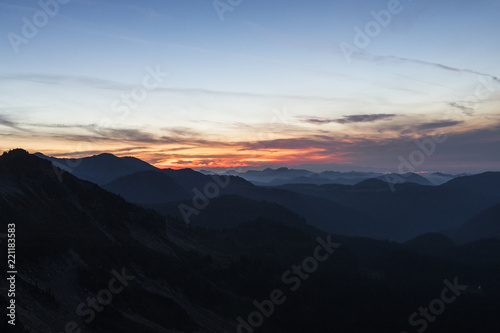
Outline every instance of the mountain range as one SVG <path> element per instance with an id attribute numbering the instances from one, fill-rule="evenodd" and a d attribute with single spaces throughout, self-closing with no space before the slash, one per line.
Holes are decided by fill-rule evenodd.
<path id="1" fill-rule="evenodd" d="M 424 327 L 408 321 L 411 314 L 440 295 L 444 280 L 467 286 L 439 319 L 428 323 L 427 332 L 497 332 L 500 324 L 497 314 L 500 296 L 500 240 L 492 238 L 458 244 L 442 234 L 425 234 L 402 243 L 325 233 L 285 206 L 268 201 L 251 199 L 240 195 L 220 194 L 197 216 L 200 220 L 188 225 L 174 216 L 167 217 L 153 210 L 133 204 L 93 183 L 53 167 L 53 163 L 18 149 L 0 155 L 0 207 L 2 228 L 14 223 L 16 227 L 16 262 L 18 273 L 16 283 L 17 322 L 14 332 L 62 332 L 80 329 L 84 332 L 289 332 L 394 332 Z M 357 186 L 334 185 L 353 193 L 392 193 L 382 181 L 373 179 Z M 317 249 L 330 249 L 324 244 L 336 244 L 334 252 L 306 274 L 292 274 L 291 267 L 306 267 Z M 236 177 L 234 190 L 253 189 L 252 195 L 269 191 L 278 197 L 284 194 L 305 200 L 294 191 L 265 188 L 259 193 L 256 186 Z M 498 206 L 476 216 L 462 227 L 469 228 L 477 223 L 482 228 L 493 226 Z M 487 191 L 470 188 L 476 179 L 458 179 L 444 188 L 461 189 L 486 198 Z M 169 170 L 166 178 L 153 174 L 154 180 L 180 190 L 169 180 L 195 174 L 188 170 Z M 268 300 L 273 291 L 281 291 L 285 297 L 270 310 Z M 7 282 L 0 280 L 0 306 L 7 307 Z M 414 184 L 395 185 L 396 192 L 426 188 L 436 188 Z M 249 324 L 259 311 L 267 313 L 255 330 Z M 478 181 L 488 181 L 491 190 L 497 186 L 490 181 L 497 175 L 485 174 Z M 0 321 L 2 332 L 13 331 L 3 315 Z M 211 176 L 196 174 L 199 179 L 215 181 Z M 138 179 L 149 175 L 140 170 Z M 103 298 L 107 290 L 112 299 Z M 99 302 L 92 307 L 89 299 Z M 123 288 L 116 289 L 119 280 Z M 215 223 L 210 229 L 206 223 Z"/>
<path id="2" fill-rule="evenodd" d="M 0 204 L 2 223 L 16 223 L 18 270 L 18 332 L 63 331 L 68 323 L 89 332 L 204 332 L 245 331 L 239 318 L 247 320 L 258 302 L 264 301 L 273 289 L 287 290 L 287 300 L 258 330 L 262 332 L 329 332 L 339 327 L 343 332 L 376 331 L 393 331 L 408 329 L 408 317 L 416 307 L 429 301 L 439 292 L 442 279 L 457 276 L 469 289 L 446 317 L 435 323 L 429 332 L 469 332 L 472 327 L 482 332 L 496 332 L 497 320 L 493 314 L 500 295 L 498 261 L 500 257 L 500 240 L 486 239 L 458 245 L 444 235 L 423 235 L 404 243 L 399 243 L 337 235 L 330 236 L 342 247 L 294 292 L 280 277 L 292 265 L 301 262 L 317 245 L 315 238 L 329 236 L 283 205 L 222 193 L 188 226 L 173 215 L 167 218 L 154 211 L 134 205 L 88 181 L 81 180 L 69 173 L 57 173 L 51 163 L 21 150 L 15 150 L 0 156 Z M 89 307 L 85 307 L 87 315 L 80 316 L 76 310 L 89 297 L 95 297 L 118 272 L 130 279 L 125 289 L 91 319 Z M 189 170 L 168 170 L 165 179 L 162 173 L 152 175 L 160 184 L 180 190 L 171 180 L 177 175 L 195 175 Z M 236 177 L 234 190 L 258 188 Z M 383 181 L 369 180 L 356 190 L 377 188 Z M 470 184 L 471 178 L 451 185 L 456 189 Z M 138 171 L 138 178 L 148 176 L 149 171 Z M 198 180 L 214 179 L 209 176 L 197 174 Z M 8 286 L 2 281 L 0 290 L 5 291 Z M 2 292 L 1 305 L 7 305 Z M 209 229 L 205 223 L 216 223 Z M 272 192 L 284 190 L 264 188 Z M 357 320 L 361 314 L 364 319 L 361 323 Z M 463 319 L 462 312 L 470 314 Z M 2 329 L 7 327 L 3 318 Z"/>
<path id="3" fill-rule="evenodd" d="M 425 233 L 454 229 L 466 224 L 471 228 L 483 229 L 471 219 L 500 201 L 500 172 L 490 172 L 474 175 L 459 175 L 455 177 L 443 174 L 435 174 L 441 178 L 449 177 L 448 181 L 440 185 L 431 185 L 427 179 L 418 174 L 387 174 L 381 176 L 375 173 L 351 172 L 322 172 L 330 177 L 341 176 L 345 179 L 357 180 L 355 185 L 335 184 L 297 183 L 274 186 L 255 186 L 255 177 L 267 177 L 275 179 L 279 175 L 285 177 L 315 179 L 315 174 L 306 170 L 295 170 L 286 168 L 251 171 L 241 174 L 230 172 L 226 175 L 198 172 L 191 169 L 158 169 L 140 160 L 130 157 L 119 158 L 108 153 L 71 161 L 75 167 L 68 169 L 68 160 L 36 155 L 46 159 L 58 166 L 64 165 L 72 174 L 86 180 L 100 180 L 99 185 L 129 201 L 177 218 L 192 220 L 209 228 L 220 228 L 225 223 L 215 222 L 213 207 L 223 200 L 233 203 L 224 210 L 216 210 L 227 217 L 228 211 L 247 211 L 252 202 L 267 202 L 279 205 L 306 220 L 308 224 L 325 231 L 338 234 L 404 241 Z M 213 184 L 216 197 L 238 196 L 247 200 L 223 199 L 213 201 L 205 190 Z M 206 200 L 208 206 L 199 213 L 194 204 Z M 235 221 L 244 222 L 244 214 L 231 214 L 239 217 L 229 223 L 234 225 Z M 469 232 L 469 235 L 486 235 L 485 231 Z M 469 241 L 479 239 L 478 237 L 467 237 Z M 102 166 L 103 162 L 113 167 Z M 227 182 L 227 186 L 218 185 Z M 210 212 L 211 218 L 205 218 Z M 116 170 L 115 176 L 111 170 Z M 449 234 L 453 239 L 455 234 Z"/>
<path id="4" fill-rule="evenodd" d="M 277 169 L 267 168 L 263 170 L 249 170 L 245 172 L 238 172 L 234 170 L 230 170 L 220 173 L 215 173 L 209 170 L 201 169 L 201 173 L 212 175 L 217 174 L 222 175 L 239 176 L 251 182 L 256 185 L 265 186 L 276 186 L 288 184 L 300 184 L 304 183 L 320 185 L 331 184 L 354 185 L 365 180 L 374 178 L 393 183 L 416 183 L 422 185 L 440 185 L 454 178 L 466 175 L 466 174 L 451 175 L 438 172 L 432 173 L 423 173 L 419 174 L 413 173 L 400 174 L 390 173 L 361 172 L 357 171 L 344 172 L 334 171 L 325 171 L 317 173 L 302 169 L 291 169 L 286 167 L 282 167 Z"/>

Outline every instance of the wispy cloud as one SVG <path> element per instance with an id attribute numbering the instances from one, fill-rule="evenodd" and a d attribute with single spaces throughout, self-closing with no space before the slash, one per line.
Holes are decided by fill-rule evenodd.
<path id="1" fill-rule="evenodd" d="M 137 86 L 137 82 L 133 83 L 124 83 L 100 78 L 74 75 L 54 75 L 38 73 L 20 74 L 0 75 L 0 81 L 18 81 L 31 82 L 43 84 L 67 86 L 69 84 L 80 85 L 95 88 L 122 90 L 130 90 Z M 189 96 L 198 96 L 202 95 L 220 97 L 255 98 L 293 100 L 298 100 L 306 102 L 344 102 L 355 101 L 354 99 L 344 98 L 333 98 L 316 95 L 298 95 L 276 94 L 228 91 L 193 88 L 174 88 L 158 87 L 152 93 L 172 93 L 181 94 Z"/>
<path id="2" fill-rule="evenodd" d="M 344 119 L 339 119 L 338 122 L 343 124 L 348 123 L 369 122 L 377 121 L 380 120 L 385 119 L 392 118 L 396 116 L 395 114 L 374 114 L 372 115 L 356 115 L 344 116 Z"/>
<path id="3" fill-rule="evenodd" d="M 416 127 L 419 130 L 426 130 L 442 128 L 455 126 L 463 123 L 463 121 L 436 121 L 438 122 L 433 122 L 421 124 Z"/>
<path id="4" fill-rule="evenodd" d="M 20 81 L 54 85 L 61 85 L 66 86 L 69 84 L 74 84 L 87 86 L 121 90 L 129 89 L 135 85 L 129 84 L 124 84 L 109 80 L 93 77 L 70 75 L 61 75 L 39 74 L 34 73 L 30 74 L 22 74 L 0 75 L 0 81 Z"/>
<path id="5" fill-rule="evenodd" d="M 322 118 L 308 118 L 304 119 L 305 122 L 313 124 L 317 124 L 321 125 L 322 124 L 335 123 L 346 124 L 351 123 L 374 122 L 380 120 L 386 119 L 390 119 L 396 117 L 396 114 L 373 114 L 369 115 L 353 115 L 343 116 L 345 117 L 340 119 Z"/>
<path id="6" fill-rule="evenodd" d="M 463 111 L 465 114 L 470 115 L 474 112 L 474 109 L 472 108 L 470 108 L 456 102 L 450 102 L 449 105 L 455 108 L 457 108 Z"/>
<path id="7" fill-rule="evenodd" d="M 0 125 L 12 128 L 19 130 L 21 130 L 17 123 L 9 119 L 7 116 L 3 115 L 0 114 Z"/>
<path id="8" fill-rule="evenodd" d="M 407 58 L 396 56 L 391 55 L 387 56 L 373 55 L 368 53 L 364 51 L 362 51 L 355 53 L 356 57 L 376 62 L 397 62 L 410 63 L 433 67 L 439 69 L 459 73 L 465 73 L 478 75 L 486 77 L 492 79 L 498 83 L 500 83 L 500 79 L 493 75 L 486 73 L 480 72 L 475 70 L 463 68 L 459 68 L 446 65 L 423 60 Z"/>

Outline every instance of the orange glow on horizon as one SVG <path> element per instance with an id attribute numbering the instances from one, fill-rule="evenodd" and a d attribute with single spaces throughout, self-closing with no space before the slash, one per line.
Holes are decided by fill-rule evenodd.
<path id="1" fill-rule="evenodd" d="M 259 167 L 269 165 L 286 165 L 291 166 L 303 164 L 310 164 L 342 163 L 349 164 L 351 161 L 339 155 L 334 155 L 330 154 L 326 155 L 322 155 L 323 150 L 315 148 L 307 149 L 275 149 L 271 152 L 256 152 L 252 153 L 246 152 L 231 151 L 217 156 L 209 155 L 204 156 L 200 154 L 195 157 L 190 154 L 191 156 L 173 158 L 161 159 L 155 162 L 149 162 L 154 166 L 160 168 L 170 168 L 174 169 L 191 168 L 228 168 L 251 167 Z M 136 156 L 148 162 L 147 156 Z"/>

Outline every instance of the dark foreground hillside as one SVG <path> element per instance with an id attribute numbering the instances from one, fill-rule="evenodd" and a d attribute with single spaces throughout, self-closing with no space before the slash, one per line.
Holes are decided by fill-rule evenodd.
<path id="1" fill-rule="evenodd" d="M 264 203 L 267 215 L 249 214 L 249 220 L 230 229 L 216 230 L 199 229 L 132 204 L 90 182 L 83 181 L 68 173 L 61 174 L 47 161 L 21 150 L 15 150 L 0 156 L 0 231 L 5 234 L 8 224 L 16 224 L 16 326 L 9 325 L 7 316 L 0 317 L 1 332 L 186 332 L 413 332 L 498 332 L 500 325 L 500 240 L 488 239 L 458 246 L 444 236 L 423 236 L 405 244 L 361 238 L 328 235 L 311 227 L 305 228 L 302 219 L 286 224 L 274 215 L 274 206 Z M 5 310 L 9 300 L 7 279 L 0 279 L 0 306 Z M 242 202 L 237 196 L 218 200 L 220 206 Z M 258 202 L 243 201 L 245 207 L 260 210 Z M 0 239 L 3 258 L 7 251 L 5 239 Z M 2 272 L 6 272 L 6 260 L 2 260 Z"/>

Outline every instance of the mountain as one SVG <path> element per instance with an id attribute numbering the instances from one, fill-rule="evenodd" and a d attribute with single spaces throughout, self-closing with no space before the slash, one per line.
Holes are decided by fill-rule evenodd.
<path id="1" fill-rule="evenodd" d="M 381 175 L 380 173 L 368 172 L 351 171 L 347 172 L 329 171 L 324 171 L 319 174 L 320 176 L 328 178 L 334 180 L 338 178 L 349 179 L 363 179 L 374 178 Z"/>
<path id="2" fill-rule="evenodd" d="M 106 184 L 102 185 L 103 188 L 113 193 L 118 194 L 130 202 L 140 204 L 151 204 L 188 199 L 190 196 L 187 191 L 168 175 L 158 170 L 146 171 L 138 172 L 118 178 Z"/>
<path id="3" fill-rule="evenodd" d="M 236 195 L 224 195 L 213 199 L 205 209 L 200 210 L 199 214 L 193 215 L 190 219 L 190 224 L 204 228 L 219 229 L 223 229 L 234 228 L 247 222 L 262 219 L 274 222 L 301 230 L 307 233 L 312 233 L 319 234 L 319 230 L 312 230 L 315 229 L 308 225 L 305 219 L 281 205 L 265 201 L 257 201 L 249 199 Z M 158 208 L 158 210 L 181 219 L 183 217 L 179 209 L 178 203 L 167 205 L 150 205 L 151 207 Z M 179 204 L 189 205 L 190 201 L 184 201 Z"/>
<path id="4" fill-rule="evenodd" d="M 404 241 L 421 234 L 455 228 L 466 222 L 481 211 L 500 202 L 500 182 L 497 178 L 500 173 L 489 173 L 471 176 L 459 177 L 439 186 L 428 186 L 432 184 L 419 174 L 393 175 L 396 185 L 386 183 L 389 177 L 374 173 L 354 172 L 336 172 L 310 173 L 305 170 L 297 170 L 285 168 L 275 169 L 268 168 L 262 171 L 249 171 L 238 176 L 216 175 L 208 175 L 189 169 L 174 170 L 170 169 L 158 170 L 168 177 L 153 173 L 135 175 L 129 174 L 123 179 L 101 184 L 114 193 L 121 195 L 128 200 L 152 208 L 163 213 L 167 210 L 173 213 L 179 213 L 178 209 L 172 209 L 172 203 L 187 199 L 192 208 L 198 199 L 209 204 L 214 198 L 224 195 L 235 195 L 259 202 L 266 201 L 280 205 L 305 218 L 309 224 L 322 230 L 338 234 Z M 277 186 L 257 186 L 242 177 L 248 174 L 253 176 L 276 177 L 275 182 L 284 182 L 297 181 L 297 183 Z M 335 178 L 339 181 L 356 182 L 352 185 L 322 184 L 326 177 Z M 86 174 L 86 179 L 95 179 L 103 176 Z M 103 157 L 119 162 L 120 158 L 104 155 Z M 396 184 L 402 177 L 404 183 Z M 77 168 L 71 171 L 78 175 Z M 97 157 L 90 157 L 95 162 Z"/>
<path id="5" fill-rule="evenodd" d="M 251 201 L 240 200 L 239 203 L 246 203 L 242 208 L 245 212 L 248 208 L 246 204 L 253 202 L 266 202 L 279 205 L 304 218 L 310 225 L 325 231 L 340 234 L 380 237 L 384 232 L 383 223 L 376 221 L 376 219 L 365 214 L 344 206 L 324 199 L 283 190 L 279 189 L 255 186 L 238 177 L 229 177 L 227 187 L 215 187 L 215 197 L 210 197 L 208 192 L 203 190 L 210 184 L 217 184 L 213 178 L 207 176 L 201 183 L 193 184 L 192 197 L 181 204 L 185 204 L 182 209 L 188 220 L 197 220 L 197 215 L 204 216 L 210 212 L 211 218 L 223 221 L 228 219 L 228 211 L 233 212 L 235 207 L 223 209 L 213 209 L 212 207 L 218 205 L 220 196 L 236 196 L 245 198 Z M 175 216 L 183 216 L 179 202 L 154 203 L 144 205 L 162 213 L 166 213 Z M 238 216 L 245 217 L 241 212 L 237 212 Z M 253 212 L 248 216 L 254 216 Z"/>
<path id="6" fill-rule="evenodd" d="M 416 183 L 422 185 L 435 185 L 426 178 L 416 173 L 398 174 L 385 174 L 370 172 L 360 172 L 352 171 L 348 172 L 326 171 L 319 173 L 315 173 L 307 170 L 283 168 L 275 169 L 268 168 L 262 171 L 252 170 L 242 173 L 236 173 L 233 171 L 226 171 L 223 175 L 234 175 L 236 174 L 258 186 L 278 186 L 288 184 L 314 184 L 318 185 L 329 184 L 333 184 L 354 185 L 360 182 L 368 179 L 375 178 L 397 184 L 409 182 L 410 183 Z M 215 174 L 207 170 L 200 170 L 205 174 Z M 452 179 L 452 176 L 446 180 Z"/>
<path id="7" fill-rule="evenodd" d="M 410 251 L 417 253 L 428 255 L 443 255 L 448 252 L 449 252 L 455 247 L 455 243 L 452 242 L 449 238 L 442 234 L 438 233 L 426 233 L 428 234 L 420 235 L 413 239 L 403 243 L 404 248 Z"/>
<path id="8" fill-rule="evenodd" d="M 421 185 L 425 185 L 429 186 L 434 185 L 434 184 L 424 177 L 420 175 L 413 173 L 400 174 L 390 173 L 391 174 L 386 174 L 382 176 L 376 178 L 390 183 L 396 184 L 407 183 L 413 183 Z"/>
<path id="9" fill-rule="evenodd" d="M 390 189 L 389 184 L 385 181 L 381 179 L 377 178 L 370 178 L 357 183 L 351 187 L 351 192 L 365 192 L 367 191 L 372 193 L 375 192 L 379 191 L 386 192 Z"/>
<path id="10" fill-rule="evenodd" d="M 459 177 L 466 176 L 468 175 L 466 174 L 461 174 L 455 175 L 447 174 L 439 172 L 434 172 L 436 173 L 424 173 L 421 175 L 435 185 L 440 185 L 445 183 L 452 179 Z"/>
<path id="11" fill-rule="evenodd" d="M 57 167 L 69 172 L 81 179 L 90 181 L 99 184 L 104 184 L 121 177 L 140 171 L 145 171 L 158 170 L 157 168 L 139 159 L 132 157 L 117 157 L 112 154 L 106 153 L 78 159 L 56 158 L 46 156 L 40 153 L 36 153 L 35 156 L 51 161 Z"/>
<path id="12" fill-rule="evenodd" d="M 479 174 L 473 175 L 469 175 L 455 178 L 441 185 L 444 188 L 469 191 L 471 193 L 496 193 L 500 194 L 500 172 L 485 172 Z"/>
<path id="13" fill-rule="evenodd" d="M 262 183 L 268 183 L 278 179 L 284 180 L 285 179 L 291 179 L 301 177 L 305 177 L 309 176 L 313 174 L 313 172 L 307 170 L 295 169 L 291 169 L 284 167 L 276 169 L 268 168 L 262 171 L 252 170 L 247 171 L 240 176 L 245 179 L 251 181 L 256 181 Z"/>
<path id="14" fill-rule="evenodd" d="M 456 243 L 442 233 L 428 233 L 417 237 L 401 244 L 400 249 L 427 256 L 440 258 L 448 261 L 449 260 L 466 264 L 480 265 L 484 264 L 489 265 L 496 265 L 500 260 L 500 239 L 496 238 L 485 238 L 461 244 Z"/>
<path id="15" fill-rule="evenodd" d="M 344 172 L 325 171 L 318 174 L 321 176 L 329 179 L 331 184 L 354 185 L 360 182 L 365 180 L 381 176 L 383 175 L 379 173 L 369 172 L 360 172 L 356 171 Z"/>
<path id="16" fill-rule="evenodd" d="M 457 228 L 446 230 L 442 232 L 448 236 L 448 237 L 459 243 L 464 243 L 486 238 L 495 238 L 500 239 L 500 204 L 497 204 L 481 212 L 465 223 Z"/>
<path id="17" fill-rule="evenodd" d="M 161 171 L 173 179 L 184 188 L 185 191 L 192 193 L 192 190 L 201 184 L 205 184 L 211 181 L 213 181 L 212 176 L 205 175 L 201 173 L 191 169 L 181 169 L 177 170 L 173 169 L 162 169 Z"/>
<path id="18" fill-rule="evenodd" d="M 206 258 L 211 252 L 182 236 L 168 231 L 176 226 L 166 227 L 164 218 L 133 205 L 89 182 L 80 180 L 68 173 L 63 173 L 61 183 L 50 163 L 19 149 L 0 156 L 0 210 L 2 214 L 2 231 L 13 222 L 16 227 L 16 263 L 19 272 L 16 279 L 17 327 L 26 327 L 31 332 L 63 331 L 70 321 L 85 332 L 150 332 L 199 331 L 218 332 L 232 327 L 230 311 L 224 315 L 225 310 L 213 311 L 217 297 L 231 302 L 242 303 L 238 298 L 221 289 L 206 291 L 214 278 L 210 277 L 211 265 Z M 86 305 L 88 297 L 99 297 L 101 289 L 111 296 L 102 296 L 101 310 L 94 311 Z M 3 278 L 0 284 L 3 306 L 6 286 Z M 219 278 L 213 285 L 224 282 Z M 109 306 L 108 298 L 115 297 Z"/>
<path id="19" fill-rule="evenodd" d="M 319 198 L 278 189 L 259 187 L 240 177 L 234 176 L 206 175 L 190 169 L 172 170 L 171 168 L 159 171 L 170 178 L 162 177 L 156 173 L 149 172 L 130 175 L 102 186 L 115 194 L 119 194 L 128 200 L 173 216 L 183 216 L 180 210 L 179 201 L 184 200 L 184 210 L 189 220 L 197 221 L 200 210 L 203 216 L 210 213 L 210 218 L 225 222 L 212 222 L 219 226 L 227 222 L 228 216 L 226 211 L 221 209 L 212 209 L 218 202 L 215 198 L 225 195 L 234 195 L 248 199 L 247 203 L 254 201 L 260 202 L 265 201 L 282 206 L 294 213 L 305 218 L 308 224 L 325 231 L 341 234 L 379 237 L 383 237 L 384 233 L 383 223 L 375 223 L 376 219 L 365 214 L 341 205 Z M 200 205 L 208 207 L 201 209 L 195 208 Z M 234 221 L 229 223 L 235 225 Z M 218 218 L 215 214 L 219 214 Z"/>
<path id="20" fill-rule="evenodd" d="M 500 291 L 499 242 L 485 240 L 454 247 L 449 257 L 416 253 L 397 243 L 356 237 L 321 234 L 312 237 L 296 227 L 261 218 L 221 231 L 202 229 L 180 223 L 130 203 L 90 182 L 81 180 L 68 173 L 59 174 L 49 162 L 21 150 L 14 150 L 0 156 L 0 222 L 2 230 L 7 230 L 7 224 L 16 224 L 16 332 L 48 332 L 79 331 L 92 333 L 215 332 L 246 332 L 249 321 L 257 326 L 254 331 L 298 333 L 307 332 L 327 333 L 337 330 L 344 332 L 394 332 L 411 329 L 408 320 L 413 313 L 442 294 L 444 279 L 467 286 L 452 304 L 446 304 L 446 314 L 429 323 L 428 332 L 497 332 Z M 241 205 L 257 210 L 278 212 L 281 208 L 260 202 L 246 202 Z M 0 279 L 0 307 L 8 307 L 8 280 Z M 5 315 L 0 318 L 1 332 L 12 331 Z M 221 198 L 221 210 L 241 198 Z M 298 218 L 283 210 L 283 217 Z M 7 253 L 5 243 L 2 238 L 1 249 Z"/>
<path id="21" fill-rule="evenodd" d="M 278 178 L 268 182 L 263 182 L 255 180 L 251 180 L 253 184 L 259 186 L 277 186 L 287 184 L 319 184 L 317 185 L 333 183 L 330 179 L 318 177 L 318 176 L 313 175 L 308 177 L 304 176 L 284 179 Z"/>
<path id="22" fill-rule="evenodd" d="M 385 222 L 378 219 L 363 212 L 329 200 L 318 197 L 281 189 L 279 188 L 260 187 L 256 186 L 243 188 L 233 187 L 228 187 L 220 191 L 222 195 L 226 194 L 237 195 L 256 201 L 266 201 L 278 204 L 305 218 L 309 224 L 324 231 L 337 234 L 364 236 L 377 238 L 382 237 L 385 233 Z"/>
<path id="23" fill-rule="evenodd" d="M 354 185 L 347 185 L 329 184 L 323 185 L 301 184 L 289 184 L 278 187 L 281 189 L 328 200 L 362 213 L 385 223 L 376 227 L 380 233 L 376 238 L 405 241 L 423 233 L 435 232 L 458 227 L 485 209 L 500 202 L 500 173 L 494 172 L 470 176 L 459 177 L 439 186 L 425 186 L 413 183 L 406 183 L 390 185 L 378 179 L 369 179 Z"/>
<path id="24" fill-rule="evenodd" d="M 242 247 L 232 245 L 226 253 L 208 248 L 203 242 L 217 241 L 213 248 L 227 248 L 225 244 L 212 234 L 199 236 L 188 227 L 136 206 L 90 182 L 81 180 L 68 173 L 58 174 L 49 161 L 41 159 L 22 150 L 15 150 L 0 156 L 0 206 L 2 230 L 7 230 L 7 224 L 16 224 L 16 263 L 19 272 L 16 279 L 17 330 L 29 332 L 63 331 L 69 326 L 87 332 L 220 332 L 236 329 L 236 317 L 250 311 L 253 305 L 241 291 L 258 280 L 260 286 L 273 287 L 269 282 L 275 271 L 262 260 L 251 259 L 251 267 L 246 268 L 249 259 L 233 255 Z M 274 248 L 275 240 L 295 246 L 288 254 L 293 254 L 302 249 L 314 247 L 314 241 L 300 231 L 261 220 L 257 225 L 263 231 L 272 230 L 265 260 L 282 261 L 282 256 Z M 7 283 L 3 278 L 0 282 L 0 304 L 6 307 Z M 239 231 L 240 244 L 248 240 L 247 231 Z M 7 331 L 6 317 L 2 316 L 0 323 L 2 331 Z M 263 278 L 251 273 L 252 268 L 257 268 Z M 88 300 L 97 297 L 94 309 Z M 239 266 L 239 275 L 234 271 Z M 285 263 L 292 264 L 289 258 Z M 255 246 L 248 251 L 254 252 Z"/>

